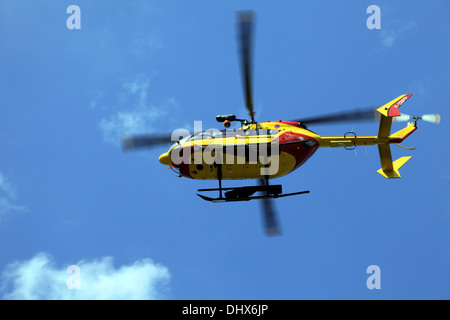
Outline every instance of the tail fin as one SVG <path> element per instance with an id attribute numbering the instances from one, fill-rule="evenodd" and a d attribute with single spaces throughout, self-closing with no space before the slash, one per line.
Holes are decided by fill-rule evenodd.
<path id="1" fill-rule="evenodd" d="M 402 104 L 412 96 L 412 94 L 404 94 L 391 101 L 376 110 L 379 112 L 383 115 L 387 117 L 392 117 L 399 116 L 401 115 L 398 109 Z"/>
<path id="2" fill-rule="evenodd" d="M 378 137 L 381 138 L 389 137 L 392 123 L 392 117 L 396 117 L 401 115 L 398 109 L 402 104 L 412 96 L 412 94 L 407 94 L 409 95 L 404 94 L 391 101 L 376 110 L 381 114 Z"/>
<path id="3" fill-rule="evenodd" d="M 394 178 L 401 178 L 400 174 L 398 170 L 412 157 L 410 156 L 400 158 L 392 162 L 392 158 L 389 143 L 399 143 L 415 130 L 417 127 L 408 125 L 407 127 L 391 135 L 392 117 L 400 116 L 398 109 L 405 101 L 411 97 L 411 94 L 400 96 L 381 107 L 376 110 L 381 114 L 378 138 L 387 138 L 389 142 L 385 144 L 378 144 L 380 159 L 382 168 L 378 170 L 378 173 L 389 179 Z"/>

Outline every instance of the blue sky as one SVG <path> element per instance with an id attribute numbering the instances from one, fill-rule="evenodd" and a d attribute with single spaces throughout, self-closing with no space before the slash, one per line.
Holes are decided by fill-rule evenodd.
<path id="1" fill-rule="evenodd" d="M 24 1 L 0 0 L 0 235 L 0 298 L 5 299 L 444 299 L 450 298 L 450 170 L 448 166 L 450 57 L 450 4 L 446 1 L 205 1 Z M 118 139 L 126 133 L 170 132 L 178 127 L 192 130 L 194 121 L 202 120 L 204 128 L 219 128 L 214 116 L 232 113 L 245 118 L 236 38 L 235 11 L 252 8 L 256 14 L 254 69 L 254 95 L 256 118 L 260 121 L 299 118 L 385 103 L 404 93 L 414 94 L 400 109 L 407 114 L 441 113 L 442 124 L 419 123 L 419 129 L 403 143 L 415 152 L 392 146 L 393 159 L 412 154 L 413 158 L 401 169 L 402 179 L 387 180 L 376 172 L 380 167 L 377 148 L 337 149 L 320 149 L 304 166 L 277 181 L 288 192 L 311 190 L 310 194 L 276 200 L 283 236 L 267 238 L 262 229 L 259 203 L 209 204 L 196 196 L 196 189 L 216 186 L 216 182 L 181 179 L 157 161 L 166 148 L 122 154 Z M 361 135 L 377 135 L 377 123 L 351 123 L 310 128 L 321 135 L 342 135 L 349 130 Z M 366 8 L 374 3 L 381 8 L 381 30 L 368 30 Z M 81 8 L 81 30 L 68 30 L 66 7 L 74 4 Z M 381 269 L 381 289 L 368 290 L 366 269 L 375 264 Z M 68 290 L 66 283 L 70 264 L 81 267 L 81 289 Z M 252 181 L 225 182 L 226 186 L 257 183 Z M 393 132 L 402 128 L 405 124 L 393 124 Z"/>

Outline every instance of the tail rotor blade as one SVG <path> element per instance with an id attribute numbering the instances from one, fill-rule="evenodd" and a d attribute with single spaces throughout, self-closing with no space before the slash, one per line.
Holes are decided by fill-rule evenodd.
<path id="1" fill-rule="evenodd" d="M 438 124 L 440 123 L 441 119 L 440 115 L 438 114 L 424 114 L 426 115 L 422 115 L 421 119 L 427 122 Z"/>
<path id="2" fill-rule="evenodd" d="M 402 122 L 411 120 L 418 121 L 416 120 L 421 120 L 432 123 L 439 124 L 441 120 L 441 118 L 439 114 L 425 114 L 421 116 L 412 116 L 405 114 L 401 114 L 400 116 L 394 117 L 393 116 L 393 121 L 396 122 Z"/>
<path id="3" fill-rule="evenodd" d="M 412 117 L 410 115 L 404 114 L 399 115 L 401 116 L 393 117 L 392 120 L 394 122 L 402 122 L 409 121 Z"/>

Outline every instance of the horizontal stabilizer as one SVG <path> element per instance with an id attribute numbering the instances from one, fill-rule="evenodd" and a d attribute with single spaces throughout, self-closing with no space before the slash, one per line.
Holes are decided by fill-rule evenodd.
<path id="1" fill-rule="evenodd" d="M 405 139 L 413 132 L 418 128 L 415 126 L 411 123 L 412 124 L 408 124 L 408 126 L 390 135 L 389 138 L 393 140 L 391 141 L 394 143 L 399 143 L 403 141 Z"/>

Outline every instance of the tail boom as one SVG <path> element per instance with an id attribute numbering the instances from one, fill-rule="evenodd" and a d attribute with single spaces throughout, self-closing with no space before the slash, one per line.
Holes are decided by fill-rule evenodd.
<path id="1" fill-rule="evenodd" d="M 392 134 L 390 134 L 393 117 L 401 116 L 398 108 L 413 95 L 409 94 L 404 94 L 377 109 L 381 117 L 377 136 L 357 136 L 353 133 L 348 133 L 344 136 L 323 136 L 315 137 L 318 142 L 320 147 L 341 147 L 352 148 L 358 146 L 378 145 L 380 159 L 382 168 L 377 171 L 383 176 L 389 179 L 394 178 L 400 178 L 399 169 L 412 157 L 402 157 L 392 162 L 390 146 L 392 143 L 396 144 L 400 143 L 416 130 L 417 128 L 415 123 L 410 123 L 404 128 Z"/>

